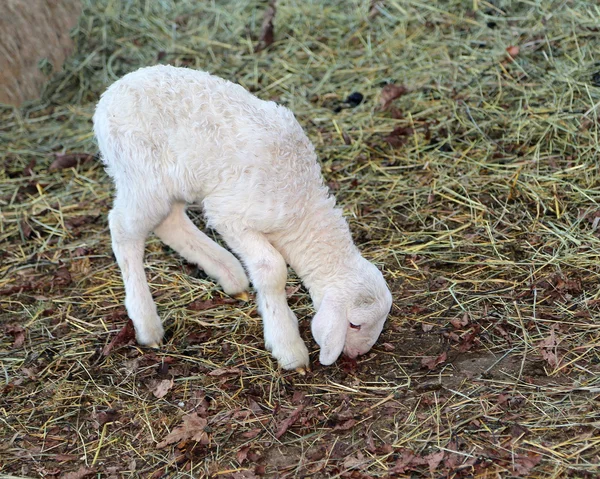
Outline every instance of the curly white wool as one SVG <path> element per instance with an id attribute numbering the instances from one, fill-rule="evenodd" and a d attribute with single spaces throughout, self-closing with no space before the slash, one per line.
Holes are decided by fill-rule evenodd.
<path id="1" fill-rule="evenodd" d="M 290 111 L 282 106 L 259 99 L 240 86 L 204 72 L 166 66 L 142 68 L 127 75 L 110 86 L 100 99 L 94 117 L 94 130 L 107 171 L 116 185 L 116 196 L 109 217 L 113 250 L 123 276 L 126 294 L 125 304 L 141 344 L 159 346 L 164 332 L 145 277 L 143 261 L 145 239 L 152 232 L 189 261 L 197 264 L 220 284 L 226 293 L 234 295 L 248 290 L 249 281 L 239 260 L 196 228 L 185 213 L 186 203 L 201 203 L 208 226 L 215 229 L 244 264 L 257 293 L 258 305 L 263 319 L 265 344 L 284 369 L 309 366 L 308 350 L 300 336 L 297 318 L 288 306 L 285 293 L 288 265 L 292 266 L 309 290 L 317 312 L 312 321 L 312 333 L 320 348 L 320 363 L 332 364 L 343 351 L 351 357 L 366 353 L 378 339 L 391 306 L 392 297 L 380 271 L 360 255 L 352 240 L 348 225 L 325 186 L 313 147 Z"/>

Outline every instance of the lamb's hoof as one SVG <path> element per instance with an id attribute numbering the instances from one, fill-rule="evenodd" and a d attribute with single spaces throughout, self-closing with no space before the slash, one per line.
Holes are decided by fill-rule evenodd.
<path id="1" fill-rule="evenodd" d="M 281 368 L 287 370 L 296 370 L 303 369 L 305 373 L 309 366 L 309 357 L 308 350 L 303 341 L 299 338 L 297 342 L 291 344 L 289 343 L 280 348 L 274 349 L 272 351 L 272 355 L 278 362 Z"/>
<path id="2" fill-rule="evenodd" d="M 310 369 L 307 367 L 299 367 L 294 370 L 300 375 L 303 376 L 305 376 Z"/>
<path id="3" fill-rule="evenodd" d="M 249 293 L 246 291 L 241 291 L 243 292 L 233 295 L 233 298 L 246 302 L 248 302 L 250 298 Z"/>
<path id="4" fill-rule="evenodd" d="M 141 327 L 136 329 L 136 339 L 139 345 L 150 348 L 158 349 L 163 345 L 164 330 L 163 326 L 157 315 L 149 320 L 142 323 Z"/>

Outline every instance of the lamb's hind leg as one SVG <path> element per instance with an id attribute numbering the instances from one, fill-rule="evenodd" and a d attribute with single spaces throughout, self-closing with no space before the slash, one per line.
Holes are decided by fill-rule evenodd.
<path id="1" fill-rule="evenodd" d="M 113 251 L 122 274 L 126 294 L 125 303 L 128 314 L 134 325 L 138 342 L 143 345 L 157 347 L 161 344 L 164 332 L 162 324 L 156 310 L 156 306 L 151 295 L 146 278 L 143 264 L 145 240 L 154 227 L 161 221 L 168 211 L 168 206 L 161 211 L 158 206 L 151 212 L 130 202 L 124 200 L 117 194 L 114 206 L 109 215 L 109 224 L 111 232 Z"/>
<path id="2" fill-rule="evenodd" d="M 227 294 L 236 295 L 247 291 L 249 284 L 245 271 L 236 257 L 213 241 L 193 224 L 185 212 L 185 203 L 175 203 L 169 215 L 154 231 L 161 240 L 176 251 L 187 260 L 198 265 L 211 277 L 217 280 Z"/>
<path id="3" fill-rule="evenodd" d="M 299 333 L 297 318 L 288 306 L 286 297 L 285 288 L 287 277 L 287 266 L 283 257 L 269 242 L 265 236 L 257 232 L 233 228 L 229 225 L 223 225 L 216 228 L 227 243 L 243 260 L 257 293 L 258 306 L 263 320 L 265 346 L 284 369 L 291 369 L 308 367 L 309 361 L 308 351 Z"/>

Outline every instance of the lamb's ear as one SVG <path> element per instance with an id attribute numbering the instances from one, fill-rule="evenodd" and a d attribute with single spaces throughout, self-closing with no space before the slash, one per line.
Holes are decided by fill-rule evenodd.
<path id="1" fill-rule="evenodd" d="M 314 339 L 319 345 L 321 349 L 319 358 L 320 364 L 327 365 L 333 364 L 343 351 L 347 330 L 347 326 L 346 309 L 343 303 L 331 301 L 326 295 L 312 321 L 311 328 Z"/>

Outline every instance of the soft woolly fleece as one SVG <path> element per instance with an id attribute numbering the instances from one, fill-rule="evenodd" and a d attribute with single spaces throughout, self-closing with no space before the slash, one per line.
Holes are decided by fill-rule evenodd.
<path id="1" fill-rule="evenodd" d="M 317 312 L 312 321 L 312 333 L 320 348 L 320 363 L 332 364 L 342 352 L 352 357 L 368 352 L 379 337 L 393 300 L 380 270 L 362 257 L 353 242 L 347 224 L 323 182 L 314 148 L 289 109 L 257 98 L 241 86 L 200 71 L 168 66 L 153 66 L 132 72 L 110 86 L 100 99 L 93 119 L 95 133 L 105 165 L 116 186 L 116 196 L 109 217 L 113 250 L 122 273 L 126 294 L 125 304 L 140 343 L 156 347 L 162 342 L 163 328 L 146 280 L 143 263 L 145 238 L 152 232 L 189 261 L 197 264 L 229 294 L 236 295 L 248 290 L 249 280 L 239 260 L 200 231 L 185 214 L 186 203 L 201 203 L 208 227 L 214 228 L 243 263 L 257 292 L 258 306 L 263 319 L 265 344 L 284 369 L 308 367 L 309 353 L 299 334 L 297 318 L 288 306 L 285 293 L 288 264 L 294 269 L 309 291 Z"/>

